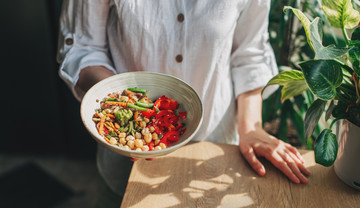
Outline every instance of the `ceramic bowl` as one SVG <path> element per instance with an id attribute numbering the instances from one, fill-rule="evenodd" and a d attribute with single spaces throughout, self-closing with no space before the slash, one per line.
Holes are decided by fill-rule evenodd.
<path id="1" fill-rule="evenodd" d="M 112 76 L 97 83 L 86 93 L 81 103 L 80 111 L 82 121 L 86 129 L 97 142 L 114 152 L 128 157 L 139 158 L 151 158 L 165 155 L 172 152 L 188 143 L 194 136 L 199 129 L 203 118 L 203 108 L 201 100 L 195 90 L 189 85 L 183 81 L 175 77 L 160 73 L 146 72 L 129 72 Z M 186 129 L 185 133 L 179 137 L 178 141 L 171 144 L 165 149 L 153 151 L 144 151 L 126 150 L 118 146 L 107 143 L 103 137 L 98 134 L 94 121 L 92 119 L 95 110 L 100 108 L 100 104 L 96 100 L 101 100 L 110 93 L 123 90 L 130 87 L 136 87 L 148 90 L 147 96 L 151 99 L 154 100 L 164 95 L 179 102 L 180 106 L 179 111 L 187 111 L 187 117 L 185 121 Z"/>

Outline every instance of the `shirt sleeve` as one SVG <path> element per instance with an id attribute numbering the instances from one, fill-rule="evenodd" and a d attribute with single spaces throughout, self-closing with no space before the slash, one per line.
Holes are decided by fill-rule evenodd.
<path id="1" fill-rule="evenodd" d="M 269 41 L 268 26 L 268 18 L 270 6 L 270 0 L 249 0 L 247 6 L 242 11 L 238 20 L 234 35 L 233 46 L 231 57 L 231 70 L 234 87 L 234 92 L 236 97 L 240 94 L 266 85 L 266 84 L 272 77 L 278 73 L 275 57 Z"/>
<path id="2" fill-rule="evenodd" d="M 62 11 L 60 18 L 60 27 L 58 47 L 57 60 L 60 64 L 59 75 L 66 83 L 70 88 L 77 99 L 82 100 L 75 91 L 74 88 L 78 80 L 80 71 L 86 67 L 91 66 L 103 66 L 115 73 L 115 70 L 112 62 L 109 56 L 106 32 L 106 28 L 110 4 L 109 1 L 103 0 L 64 0 Z"/>

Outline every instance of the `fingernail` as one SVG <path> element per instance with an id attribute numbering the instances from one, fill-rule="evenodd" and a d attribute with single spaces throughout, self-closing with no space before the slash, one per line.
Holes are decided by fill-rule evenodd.
<path id="1" fill-rule="evenodd" d="M 262 176 L 265 175 L 265 168 L 264 167 L 260 167 L 257 172 L 258 172 L 258 174 Z"/>

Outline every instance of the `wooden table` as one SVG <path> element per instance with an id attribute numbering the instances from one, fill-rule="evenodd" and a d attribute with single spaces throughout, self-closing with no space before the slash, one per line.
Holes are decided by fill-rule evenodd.
<path id="1" fill-rule="evenodd" d="M 203 207 L 207 208 L 218 207 L 224 207 L 228 208 L 235 207 L 303 207 L 307 208 L 314 207 L 360 207 L 360 192 L 342 183 L 337 177 L 332 167 L 328 168 L 315 164 L 313 151 L 300 151 L 306 161 L 305 165 L 312 173 L 307 184 L 296 184 L 287 179 L 281 172 L 276 169 L 268 162 L 263 160 L 267 172 L 265 176 L 261 177 L 254 172 L 240 154 L 237 146 L 204 142 L 189 144 L 166 156 L 158 158 L 151 162 L 144 160 L 137 161 L 133 167 L 121 208 L 134 207 L 154 207 L 158 208 L 165 207 Z"/>

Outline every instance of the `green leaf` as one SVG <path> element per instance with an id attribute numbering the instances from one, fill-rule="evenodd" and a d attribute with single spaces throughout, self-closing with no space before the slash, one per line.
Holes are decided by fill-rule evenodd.
<path id="1" fill-rule="evenodd" d="M 271 79 L 264 88 L 264 90 L 267 86 L 272 85 L 279 85 L 283 86 L 281 98 L 282 102 L 286 101 L 285 100 L 297 95 L 301 94 L 303 91 L 308 89 L 302 72 L 297 70 L 290 70 L 286 71 L 283 71 L 278 74 Z"/>
<path id="2" fill-rule="evenodd" d="M 350 49 L 344 48 L 338 48 L 334 45 L 330 45 L 326 47 L 323 46 L 322 39 L 323 39 L 320 30 L 322 26 L 317 16 L 312 22 L 310 26 L 310 35 L 311 41 L 313 44 L 315 52 L 315 59 L 334 59 L 340 57 L 346 53 Z M 340 58 L 339 60 L 341 61 L 344 59 Z"/>
<path id="3" fill-rule="evenodd" d="M 284 6 L 284 11 L 291 9 L 294 13 L 299 19 L 303 25 L 307 39 L 308 43 L 315 53 L 315 59 L 332 59 L 339 58 L 339 61 L 343 61 L 343 59 L 338 57 L 342 57 L 345 53 L 347 53 L 349 49 L 345 48 L 338 48 L 334 45 L 330 45 L 326 47 L 323 46 L 322 39 L 322 33 L 321 29 L 322 27 L 319 16 L 318 18 L 317 16 L 311 23 L 310 21 L 300 10 L 287 6 L 285 8 Z"/>
<path id="4" fill-rule="evenodd" d="M 336 95 L 336 88 L 340 86 L 343 79 L 342 72 L 342 65 L 338 61 L 332 60 L 309 60 L 299 64 L 301 68 L 304 75 L 305 80 L 308 86 L 312 93 L 321 99 L 326 100 L 333 99 Z"/>
<path id="5" fill-rule="evenodd" d="M 351 0 L 322 0 L 322 9 L 324 12 L 329 22 L 333 27 L 351 29 L 355 27 L 359 24 L 360 19 L 360 15 L 358 11 L 357 11 L 353 8 Z"/>
<path id="6" fill-rule="evenodd" d="M 332 111 L 333 111 L 335 107 L 334 101 L 333 99 L 330 103 L 330 104 L 326 112 L 325 119 L 326 122 L 330 117 L 332 115 Z"/>
<path id="7" fill-rule="evenodd" d="M 359 61 L 360 55 L 360 44 L 359 47 L 353 47 L 349 52 L 349 58 L 352 63 L 353 69 L 357 76 L 360 77 L 360 59 Z"/>
<path id="8" fill-rule="evenodd" d="M 306 139 L 310 138 L 313 133 L 314 130 L 318 123 L 321 116 L 324 111 L 326 103 L 327 102 L 320 99 L 317 99 L 312 103 L 310 107 L 307 111 L 305 117 L 304 123 L 305 133 L 305 137 Z"/>
<path id="9" fill-rule="evenodd" d="M 317 138 L 315 142 L 315 150 L 314 148 L 315 156 L 315 162 L 324 166 L 327 167 L 331 166 L 334 162 L 336 158 L 338 150 L 338 145 L 336 137 L 336 135 L 332 133 L 333 132 L 329 129 L 324 129 Z"/>
<path id="10" fill-rule="evenodd" d="M 298 9 L 289 6 L 285 6 L 284 8 L 284 12 L 287 12 L 288 10 L 292 10 L 292 11 L 298 18 L 301 22 L 304 28 L 307 39 L 307 41 L 311 48 L 312 48 L 315 52 L 314 47 L 311 41 L 310 34 L 310 27 L 311 23 L 309 19 L 307 18 L 303 12 Z"/>
<path id="11" fill-rule="evenodd" d="M 334 108 L 333 113 L 332 111 L 332 116 L 336 118 L 341 118 L 346 119 L 356 125 L 360 127 L 360 107 L 358 106 L 353 106 L 350 104 L 339 101 L 337 105 Z"/>

